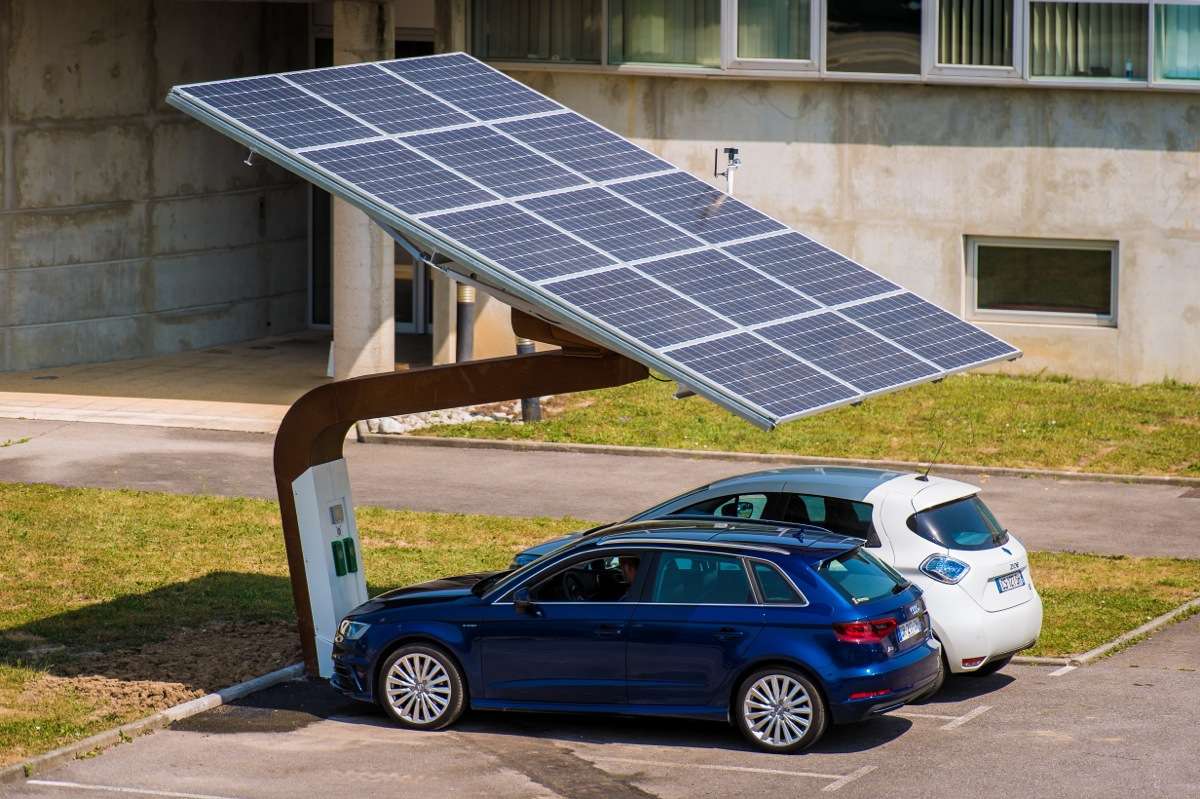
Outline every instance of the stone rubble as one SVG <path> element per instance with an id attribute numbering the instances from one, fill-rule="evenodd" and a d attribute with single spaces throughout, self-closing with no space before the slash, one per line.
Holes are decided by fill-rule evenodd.
<path id="1" fill-rule="evenodd" d="M 521 423 L 521 410 L 520 401 L 512 401 L 410 414 L 365 420 L 370 433 L 403 434 L 433 426 L 459 424 L 471 422 L 498 422 Z"/>

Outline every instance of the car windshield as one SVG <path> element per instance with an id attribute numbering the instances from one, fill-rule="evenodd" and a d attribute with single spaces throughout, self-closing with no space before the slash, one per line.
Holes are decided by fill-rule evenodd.
<path id="1" fill-rule="evenodd" d="M 509 577 L 517 581 L 535 569 L 540 567 L 541 562 L 550 556 L 577 545 L 588 537 L 607 527 L 609 525 L 602 525 L 587 531 L 582 536 L 572 536 L 565 539 L 560 545 L 523 565 L 518 568 L 501 572 L 484 579 L 472 586 L 472 592 L 477 596 L 482 596 L 502 581 L 507 581 Z"/>
<path id="2" fill-rule="evenodd" d="M 902 576 L 860 547 L 824 561 L 818 568 L 818 573 L 837 590 L 854 604 L 860 604 L 898 593 L 908 587 L 909 583 Z"/>
<path id="3" fill-rule="evenodd" d="M 965 550 L 983 550 L 1001 546 L 1008 541 L 1007 531 L 1000 525 L 986 505 L 976 495 L 918 512 L 909 518 L 908 525 L 915 533 L 932 542 L 948 549 Z"/>

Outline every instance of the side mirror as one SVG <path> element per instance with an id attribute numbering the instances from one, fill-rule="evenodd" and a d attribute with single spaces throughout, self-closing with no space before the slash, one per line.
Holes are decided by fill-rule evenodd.
<path id="1" fill-rule="evenodd" d="M 736 515 L 740 518 L 752 518 L 754 511 L 754 504 L 748 501 L 738 501 L 736 505 Z"/>
<path id="2" fill-rule="evenodd" d="M 532 615 L 539 615 L 537 607 L 530 597 L 530 592 L 528 588 L 519 588 L 513 595 L 513 604 L 516 612 Z"/>

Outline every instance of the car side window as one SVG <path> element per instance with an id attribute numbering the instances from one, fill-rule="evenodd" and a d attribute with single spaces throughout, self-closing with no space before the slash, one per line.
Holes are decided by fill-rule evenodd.
<path id="1" fill-rule="evenodd" d="M 806 599 L 800 595 L 787 578 L 772 564 L 760 561 L 752 561 L 752 567 L 764 601 L 769 604 L 806 604 Z"/>
<path id="2" fill-rule="evenodd" d="M 658 567 L 651 586 L 648 602 L 675 604 L 756 604 L 756 600 L 741 558 L 735 556 L 686 552 L 661 552 L 658 559 Z"/>
<path id="3" fill-rule="evenodd" d="M 744 493 L 740 494 L 710 498 L 676 512 L 681 514 L 710 515 L 720 517 L 750 519 L 762 519 L 770 501 L 770 496 L 764 493 Z"/>
<path id="4" fill-rule="evenodd" d="M 878 535 L 874 529 L 872 521 L 872 508 L 871 504 L 838 498 L 801 494 L 792 494 L 785 511 L 785 517 L 782 521 L 815 524 L 836 533 L 866 539 L 870 547 L 881 546 Z"/>
<path id="5" fill-rule="evenodd" d="M 573 563 L 537 583 L 530 591 L 530 599 L 536 602 L 619 602 L 627 598 L 644 558 L 638 555 L 623 555 L 596 558 Z"/>

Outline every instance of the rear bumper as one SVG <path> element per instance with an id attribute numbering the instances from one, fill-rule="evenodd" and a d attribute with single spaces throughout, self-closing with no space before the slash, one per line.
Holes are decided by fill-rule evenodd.
<path id="1" fill-rule="evenodd" d="M 937 678 L 940 667 L 941 648 L 937 641 L 931 640 L 902 656 L 903 660 L 890 669 L 842 682 L 831 690 L 830 703 L 830 716 L 834 724 L 855 723 L 891 711 L 917 699 L 929 689 Z M 847 697 L 856 692 L 871 692 L 886 689 L 890 692 L 886 695 L 852 700 Z"/>
<path id="2" fill-rule="evenodd" d="M 928 600 L 935 633 L 945 649 L 948 664 L 952 673 L 964 673 L 976 670 L 989 662 L 1004 658 L 1031 646 L 1040 636 L 1043 617 L 1042 601 L 1035 591 L 1033 597 L 1024 603 L 1004 610 L 989 612 L 970 602 L 959 601 L 943 605 Z M 963 659 L 984 658 L 980 663 L 967 669 L 962 666 Z"/>

